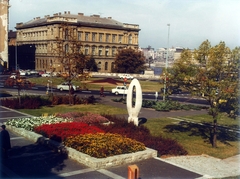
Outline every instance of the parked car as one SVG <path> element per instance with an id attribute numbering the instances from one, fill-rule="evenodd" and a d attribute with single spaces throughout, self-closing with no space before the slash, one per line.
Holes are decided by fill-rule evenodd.
<path id="1" fill-rule="evenodd" d="M 51 74 L 49 73 L 44 73 L 40 76 L 45 77 L 51 77 Z"/>
<path id="2" fill-rule="evenodd" d="M 57 89 L 61 91 L 65 90 L 69 90 L 69 83 L 70 82 L 64 82 L 59 85 L 57 85 Z M 71 84 L 70 85 L 72 85 L 72 86 L 74 90 L 75 91 L 79 90 L 79 86 L 74 86 L 76 85 Z"/>
<path id="3" fill-rule="evenodd" d="M 124 78 L 132 80 L 134 77 L 129 74 L 121 74 L 123 75 L 119 75 L 120 79 L 126 79 Z"/>
<path id="4" fill-rule="evenodd" d="M 166 93 L 171 94 L 178 94 L 182 93 L 182 90 L 179 88 L 175 86 L 170 86 L 166 88 Z M 164 93 L 164 88 L 161 88 L 161 93 Z"/>
<path id="5" fill-rule="evenodd" d="M 30 75 L 37 75 L 38 73 L 38 71 L 34 70 L 30 70 Z"/>
<path id="6" fill-rule="evenodd" d="M 40 70 L 39 72 L 38 70 L 38 75 L 40 76 L 46 72 Z"/>
<path id="7" fill-rule="evenodd" d="M 27 74 L 28 73 L 24 70 L 19 70 L 20 76 L 26 76 Z"/>
<path id="8" fill-rule="evenodd" d="M 126 86 L 116 86 L 116 88 L 114 88 L 111 90 L 113 94 L 117 95 L 120 94 L 127 94 L 128 90 Z"/>
<path id="9" fill-rule="evenodd" d="M 15 79 L 16 79 L 17 75 L 16 73 L 11 73 L 10 77 L 8 78 Z"/>

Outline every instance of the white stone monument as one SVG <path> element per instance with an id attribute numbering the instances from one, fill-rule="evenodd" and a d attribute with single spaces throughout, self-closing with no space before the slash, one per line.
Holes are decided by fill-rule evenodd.
<path id="1" fill-rule="evenodd" d="M 131 122 L 133 122 L 137 127 L 139 122 L 138 119 L 138 115 L 141 109 L 142 105 L 142 91 L 141 86 L 138 80 L 137 79 L 133 79 L 130 84 L 128 90 L 127 95 L 127 99 L 126 101 L 128 113 L 129 115 L 128 120 L 129 124 Z M 133 97 L 133 90 L 135 86 L 136 99 L 135 104 L 135 106 L 134 107 L 132 103 Z"/>

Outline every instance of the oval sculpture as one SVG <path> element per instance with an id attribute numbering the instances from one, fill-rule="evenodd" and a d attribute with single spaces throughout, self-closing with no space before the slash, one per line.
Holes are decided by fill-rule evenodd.
<path id="1" fill-rule="evenodd" d="M 138 115 L 141 109 L 142 105 L 142 91 L 141 86 L 138 80 L 137 79 L 133 79 L 130 84 L 128 89 L 127 96 L 127 101 L 126 101 L 129 118 L 128 116 L 128 123 L 133 122 L 137 127 L 138 125 Z M 132 104 L 133 94 L 133 89 L 135 85 L 136 94 L 136 98 L 135 105 L 134 108 Z"/>

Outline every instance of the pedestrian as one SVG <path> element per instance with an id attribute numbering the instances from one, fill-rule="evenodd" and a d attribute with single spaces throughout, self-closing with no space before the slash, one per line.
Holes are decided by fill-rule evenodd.
<path id="1" fill-rule="evenodd" d="M 0 134 L 0 140 L 1 150 L 2 154 L 1 152 L 2 158 L 6 159 L 7 157 L 8 159 L 8 150 L 11 149 L 10 137 L 9 133 L 6 129 L 6 127 L 7 126 L 3 125 L 1 126 L 2 130 Z"/>
<path id="2" fill-rule="evenodd" d="M 73 86 L 71 84 L 70 88 L 71 102 L 70 103 L 74 105 L 75 103 L 75 101 L 74 96 L 75 98 L 74 91 L 75 93 Z"/>
<path id="3" fill-rule="evenodd" d="M 100 90 L 100 97 L 104 97 L 105 96 L 104 93 L 104 87 L 102 86 Z"/>

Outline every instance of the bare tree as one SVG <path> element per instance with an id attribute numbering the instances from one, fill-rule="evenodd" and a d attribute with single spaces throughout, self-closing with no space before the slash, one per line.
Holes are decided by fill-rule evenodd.
<path id="1" fill-rule="evenodd" d="M 71 90 L 72 80 L 75 79 L 80 79 L 80 81 L 83 74 L 84 74 L 84 70 L 86 65 L 86 63 L 89 59 L 89 57 L 85 56 L 82 51 L 83 45 L 79 39 L 77 37 L 77 29 L 75 26 L 71 26 L 68 22 L 61 24 L 60 29 L 60 35 L 61 36 L 57 37 L 56 36 L 55 47 L 53 51 L 55 57 L 61 65 L 64 68 L 62 68 L 65 73 L 65 75 L 61 76 L 65 79 L 64 80 L 68 82 L 69 88 L 69 102 L 70 104 L 71 96 Z"/>

